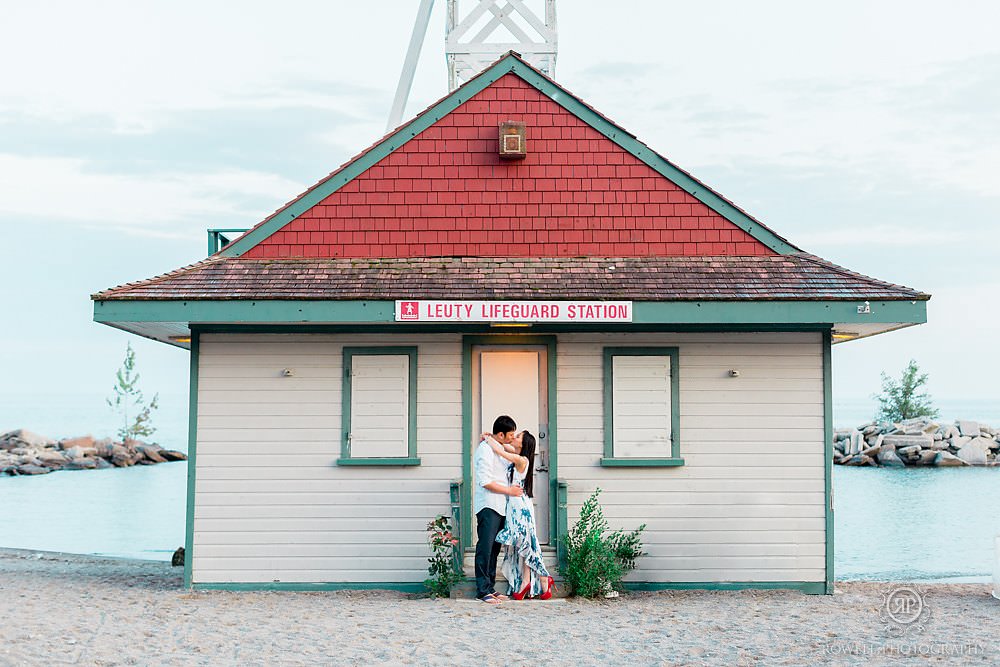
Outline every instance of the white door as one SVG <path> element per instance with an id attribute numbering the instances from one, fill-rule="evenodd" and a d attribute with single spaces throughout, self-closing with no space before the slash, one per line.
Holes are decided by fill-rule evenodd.
<path id="1" fill-rule="evenodd" d="M 549 492 L 547 410 L 547 370 L 546 348 L 542 346 L 515 347 L 498 346 L 478 346 L 473 349 L 474 385 L 478 391 L 478 399 L 474 403 L 477 413 L 473 418 L 474 434 L 473 452 L 481 433 L 492 431 L 493 422 L 498 416 L 506 414 L 514 419 L 518 431 L 527 430 L 535 436 L 537 442 L 534 469 L 534 500 L 538 539 L 541 544 L 549 543 Z"/>

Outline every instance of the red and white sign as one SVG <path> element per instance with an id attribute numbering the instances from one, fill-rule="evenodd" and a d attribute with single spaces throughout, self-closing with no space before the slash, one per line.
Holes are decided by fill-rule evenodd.
<path id="1" fill-rule="evenodd" d="M 395 321 L 400 322 L 422 322 L 430 323 L 453 322 L 632 322 L 632 301 L 476 301 L 404 300 L 396 300 L 395 305 Z"/>

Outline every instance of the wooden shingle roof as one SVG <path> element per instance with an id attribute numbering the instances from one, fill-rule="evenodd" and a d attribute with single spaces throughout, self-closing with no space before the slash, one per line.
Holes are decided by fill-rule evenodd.
<path id="1" fill-rule="evenodd" d="M 361 259 L 331 258 L 250 259 L 215 256 L 168 274 L 106 290 L 93 295 L 94 300 L 385 300 L 413 298 L 434 299 L 581 299 L 649 301 L 699 300 L 928 300 L 928 294 L 858 274 L 806 253 L 760 257 L 619 257 L 495 258 L 481 257 Z"/>

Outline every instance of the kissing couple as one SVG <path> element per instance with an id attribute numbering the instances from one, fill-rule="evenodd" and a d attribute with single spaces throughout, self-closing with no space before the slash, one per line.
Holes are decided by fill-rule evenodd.
<path id="1" fill-rule="evenodd" d="M 517 432 L 515 421 L 504 414 L 495 420 L 492 432 L 484 435 L 475 452 L 474 462 L 476 481 L 474 492 L 474 510 L 477 520 L 477 542 L 475 554 L 476 597 L 485 603 L 498 604 L 512 597 L 518 601 L 532 596 L 545 600 L 553 595 L 554 581 L 545 567 L 537 537 L 533 503 L 533 478 L 536 443 L 535 437 L 527 431 Z M 497 560 L 502 547 L 504 552 L 502 572 L 508 584 L 507 596 L 495 591 Z"/>

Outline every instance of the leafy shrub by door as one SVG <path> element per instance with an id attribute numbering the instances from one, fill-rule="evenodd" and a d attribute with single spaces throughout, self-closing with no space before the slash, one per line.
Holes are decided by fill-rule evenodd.
<path id="1" fill-rule="evenodd" d="M 579 519 L 566 536 L 566 558 L 559 571 L 571 588 L 572 594 L 589 598 L 605 595 L 613 590 L 620 590 L 623 577 L 636 567 L 636 560 L 643 554 L 640 534 L 645 528 L 645 523 L 633 531 L 620 530 L 608 533 L 608 525 L 598 500 L 601 489 L 597 488 L 581 508 Z"/>

